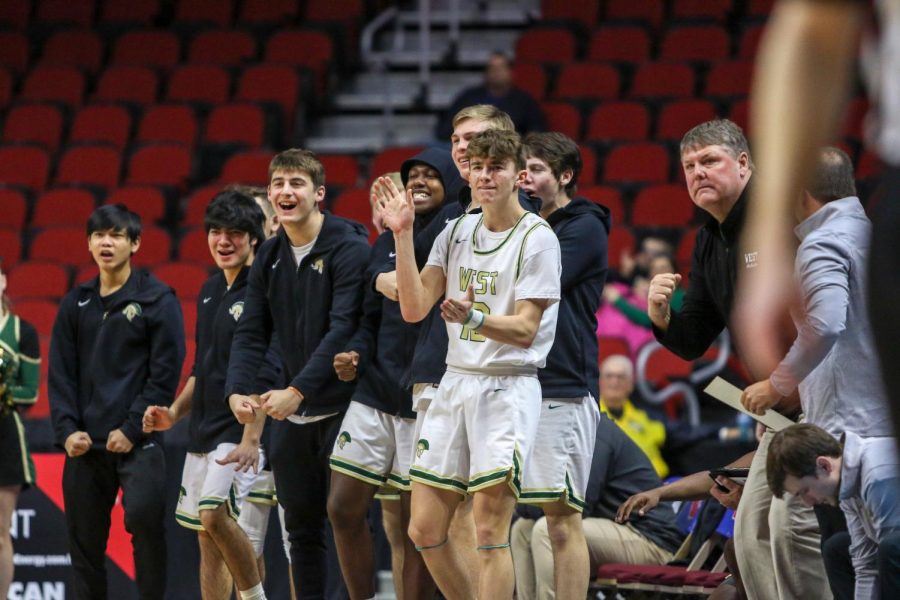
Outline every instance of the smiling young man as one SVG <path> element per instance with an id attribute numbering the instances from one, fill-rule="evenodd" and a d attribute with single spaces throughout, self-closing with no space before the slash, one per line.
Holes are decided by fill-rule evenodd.
<path id="1" fill-rule="evenodd" d="M 863 437 L 851 432 L 844 433 L 840 443 L 828 432 L 812 424 L 798 424 L 775 433 L 769 447 L 767 461 L 768 483 L 775 497 L 782 497 L 785 492 L 797 497 L 807 506 L 827 505 L 840 507 L 846 518 L 851 541 L 850 548 L 852 571 L 836 574 L 841 570 L 841 563 L 829 563 L 829 576 L 846 580 L 847 596 L 859 599 L 900 598 L 900 464 L 895 437 Z"/>
<path id="2" fill-rule="evenodd" d="M 366 517 L 373 497 L 380 486 L 386 484 L 400 492 L 402 533 L 404 539 L 409 519 L 409 470 L 414 451 L 415 418 L 410 391 L 406 383 L 419 326 L 403 322 L 398 304 L 368 287 L 360 329 L 343 352 L 335 356 L 334 365 L 340 379 L 349 381 L 358 378 L 358 385 L 344 419 L 330 459 L 332 474 L 328 509 L 344 577 L 352 600 L 369 598 L 374 595 L 374 551 Z M 444 179 L 452 180 L 455 170 L 447 152 L 441 149 L 431 148 L 404 162 L 400 174 L 406 191 L 411 195 L 416 215 L 414 228 L 417 232 L 428 223 L 444 200 Z M 429 586 L 427 572 L 419 556 L 404 556 L 404 569 L 410 572 L 409 585 L 403 588 L 404 597 L 425 597 L 423 586 Z M 395 254 L 394 235 L 387 230 L 376 241 L 373 247 L 367 279 Z M 411 544 L 406 544 L 411 552 L 403 554 L 415 554 Z"/>
<path id="3" fill-rule="evenodd" d="M 382 197 L 384 222 L 394 232 L 397 256 L 397 280 L 401 312 L 406 321 L 421 321 L 440 297 L 447 295 L 440 308 L 448 331 L 447 370 L 426 413 L 411 470 L 412 498 L 410 534 L 444 595 L 449 598 L 511 598 L 514 582 L 509 545 L 509 524 L 530 454 L 540 414 L 541 392 L 536 370 L 543 367 L 555 334 L 559 292 L 560 263 L 559 243 L 547 223 L 518 205 L 518 183 L 526 162 L 517 133 L 489 130 L 474 137 L 467 148 L 471 191 L 484 212 L 464 215 L 448 224 L 435 242 L 426 266 L 419 272 L 415 259 L 413 234 L 414 208 L 411 193 L 405 198 L 391 183 L 383 180 L 377 193 Z M 446 545 L 451 518 L 465 494 L 472 494 L 480 564 L 477 586 L 452 545 Z"/>
<path id="4" fill-rule="evenodd" d="M 49 399 L 56 440 L 67 452 L 62 481 L 73 570 L 75 597 L 82 600 L 107 598 L 105 555 L 111 512 L 121 486 L 126 530 L 132 534 L 138 591 L 142 599 L 163 599 L 165 588 L 166 559 L 164 530 L 165 488 L 165 462 L 160 435 L 142 432 L 142 417 L 148 405 L 168 405 L 175 394 L 184 355 L 183 321 L 180 306 L 171 289 L 148 273 L 131 269 L 131 257 L 140 247 L 141 219 L 122 205 L 107 205 L 94 210 L 87 222 L 87 246 L 99 269 L 99 276 L 76 287 L 63 298 L 54 324 L 49 357 Z"/>
<path id="5" fill-rule="evenodd" d="M 313 152 L 293 148 L 276 155 L 270 164 L 268 194 L 281 227 L 277 236 L 263 243 L 251 268 L 243 313 L 233 340 L 226 385 L 226 398 L 241 422 L 252 422 L 260 409 L 272 417 L 269 458 L 271 462 L 280 504 L 284 507 L 291 555 L 291 567 L 298 598 L 322 598 L 326 581 L 325 536 L 327 487 L 330 474 L 328 460 L 355 385 L 339 381 L 333 368 L 334 355 L 343 350 L 357 328 L 369 249 L 366 227 L 319 210 L 325 195 L 325 171 Z M 266 391 L 258 400 L 251 397 L 258 368 L 264 361 L 272 336 L 276 334 L 287 369 L 288 387 Z"/>
<path id="6" fill-rule="evenodd" d="M 521 501 L 540 505 L 545 515 L 553 551 L 555 596 L 562 599 L 585 598 L 590 579 L 588 554 L 582 526 L 582 514 L 596 432 L 600 418 L 597 402 L 598 354 L 596 313 L 599 307 L 607 272 L 607 238 L 610 227 L 609 211 L 583 198 L 574 198 L 581 167 L 580 153 L 576 142 L 559 133 L 536 133 L 525 138 L 526 170 L 521 186 L 525 192 L 541 201 L 540 215 L 547 220 L 559 240 L 562 268 L 556 337 L 545 366 L 538 374 L 543 396 L 540 420 L 534 446 L 542 449 L 533 458 L 525 475 Z"/>
<path id="7" fill-rule="evenodd" d="M 260 443 L 266 414 L 258 410 L 257 420 L 243 426 L 236 421 L 224 398 L 224 387 L 232 339 L 243 312 L 249 270 L 257 247 L 263 238 L 265 215 L 253 199 L 237 191 L 227 191 L 217 195 L 206 208 L 205 220 L 209 249 L 219 271 L 204 283 L 197 300 L 196 356 L 191 375 L 182 392 L 171 406 L 151 406 L 144 412 L 143 425 L 145 432 L 167 430 L 185 416 L 190 416 L 190 436 L 175 520 L 181 525 L 197 531 L 201 556 L 200 579 L 202 597 L 208 600 L 227 600 L 231 595 L 231 579 L 236 583 L 240 600 L 265 600 L 253 546 L 237 522 L 245 498 L 266 461 Z M 278 363 L 260 370 L 256 388 L 261 392 L 270 389 L 281 379 Z"/>

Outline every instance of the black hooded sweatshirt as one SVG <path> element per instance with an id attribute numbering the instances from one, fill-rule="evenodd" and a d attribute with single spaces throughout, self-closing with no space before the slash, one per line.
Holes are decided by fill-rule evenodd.
<path id="1" fill-rule="evenodd" d="M 599 398 L 598 381 L 599 377 L 597 327 L 596 316 L 607 274 L 607 242 L 611 224 L 608 209 L 583 198 L 578 198 L 550 214 L 547 219 L 560 243 L 562 272 L 561 277 L 561 295 L 555 339 L 547 358 L 546 367 L 538 371 L 543 398 L 585 398 L 590 391 L 594 398 Z"/>
<path id="2" fill-rule="evenodd" d="M 322 227 L 309 254 L 297 266 L 287 234 L 282 230 L 273 238 L 263 243 L 251 268 L 243 312 L 233 339 L 225 390 L 225 395 L 253 393 L 258 370 L 266 354 L 272 335 L 277 334 L 290 385 L 305 396 L 296 414 L 303 416 L 320 416 L 345 410 L 355 386 L 354 382 L 339 382 L 333 367 L 334 356 L 345 349 L 348 341 L 357 330 L 369 255 L 368 232 L 362 224 L 325 212 Z"/>
<path id="3" fill-rule="evenodd" d="M 63 298 L 53 328 L 49 357 L 49 400 L 57 444 L 64 445 L 68 436 L 77 431 L 86 431 L 91 438 L 95 449 L 105 448 L 109 432 L 118 429 L 136 446 L 147 439 L 159 440 L 159 433 L 147 434 L 142 433 L 142 418 L 149 405 L 169 406 L 173 401 L 179 380 L 185 349 L 183 320 L 180 306 L 172 289 L 147 272 L 134 270 L 121 289 L 105 297 L 100 296 L 99 277 L 79 285 Z"/>

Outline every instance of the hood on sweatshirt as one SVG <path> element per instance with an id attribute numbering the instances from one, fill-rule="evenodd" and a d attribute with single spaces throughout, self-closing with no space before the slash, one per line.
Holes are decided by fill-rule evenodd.
<path id="1" fill-rule="evenodd" d="M 562 208 L 555 211 L 548 216 L 547 220 L 551 227 L 557 222 L 583 214 L 589 214 L 601 221 L 607 233 L 611 231 L 611 214 L 609 209 L 604 206 L 582 197 L 577 197 Z"/>
<path id="2" fill-rule="evenodd" d="M 405 187 L 408 180 L 409 171 L 415 164 L 424 163 L 438 171 L 444 188 L 444 204 L 458 196 L 459 191 L 467 184 L 461 177 L 449 151 L 442 148 L 431 147 L 426 149 L 402 163 L 400 172 L 402 181 Z"/>

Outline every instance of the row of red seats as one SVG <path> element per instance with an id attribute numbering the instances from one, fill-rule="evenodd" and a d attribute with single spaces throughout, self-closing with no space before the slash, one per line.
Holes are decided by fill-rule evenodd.
<path id="1" fill-rule="evenodd" d="M 132 138 L 132 113 L 125 106 L 113 104 L 94 104 L 79 109 L 71 123 L 67 123 L 64 111 L 54 104 L 32 103 L 15 105 L 7 113 L 0 138 L 4 144 L 26 143 L 39 145 L 54 154 L 59 148 L 67 131 L 67 145 L 91 143 L 107 144 L 121 151 L 131 143 L 140 144 L 170 142 L 192 147 L 197 143 L 212 144 L 238 144 L 254 148 L 263 146 L 267 143 L 265 111 L 258 104 L 245 102 L 216 105 L 205 119 L 201 119 L 194 108 L 187 104 L 169 104 L 148 106 L 137 121 L 136 130 Z"/>
<path id="2" fill-rule="evenodd" d="M 543 64 L 567 64 L 578 60 L 609 61 L 628 63 L 638 63 L 654 59 L 665 61 L 687 61 L 705 63 L 726 60 L 731 58 L 748 59 L 754 55 L 762 32 L 762 25 L 755 24 L 746 28 L 739 39 L 733 39 L 724 28 L 714 25 L 687 25 L 673 26 L 658 37 L 651 36 L 646 29 L 638 26 L 604 26 L 594 31 L 583 50 L 579 45 L 579 36 L 563 26 L 535 26 L 523 32 L 516 42 L 515 53 L 517 60 L 535 62 Z M 653 51 L 653 39 L 658 39 L 658 52 Z"/>
<path id="3" fill-rule="evenodd" d="M 697 124 L 719 116 L 727 117 L 749 132 L 749 105 L 746 98 L 740 98 L 728 103 L 716 103 L 706 99 L 692 98 L 663 101 L 659 103 L 642 101 L 604 101 L 588 104 L 576 101 L 553 101 L 540 103 L 550 129 L 564 133 L 576 140 L 596 141 L 606 143 L 610 141 L 638 141 L 652 139 L 660 141 L 678 141 L 689 129 Z M 844 123 L 838 135 L 857 144 L 863 139 L 863 120 L 869 104 L 865 98 L 859 97 L 850 101 L 846 109 Z"/>
<path id="4" fill-rule="evenodd" d="M 257 24 L 285 24 L 301 19 L 313 22 L 328 22 L 358 20 L 364 16 L 364 0 L 239 0 L 181 0 L 174 3 L 173 23 L 207 25 L 226 27 L 235 22 Z M 162 0 L 26 0 L 4 0 L 0 5 L 0 24 L 23 29 L 32 24 L 67 24 L 88 27 L 97 24 L 135 24 L 150 25 L 163 16 L 169 3 Z"/>
<path id="5" fill-rule="evenodd" d="M 197 33 L 190 40 L 185 54 L 181 38 L 173 32 L 165 29 L 145 29 L 126 32 L 119 37 L 109 50 L 109 65 L 144 66 L 168 71 L 182 63 L 215 65 L 233 67 L 260 61 L 298 65 L 317 70 L 324 68 L 335 58 L 332 38 L 321 30 L 301 28 L 279 30 L 260 43 L 255 34 L 239 29 L 207 30 Z M 96 74 L 107 61 L 103 38 L 95 31 L 88 29 L 69 29 L 56 32 L 40 45 L 39 64 L 52 64 L 79 67 L 89 74 Z M 0 31 L 0 63 L 19 75 L 27 71 L 33 59 L 33 39 L 22 31 Z"/>
<path id="6" fill-rule="evenodd" d="M 244 68 L 236 78 L 235 89 L 231 94 L 232 79 L 226 70 L 212 66 L 184 66 L 176 69 L 168 78 L 165 93 L 161 95 L 161 77 L 149 67 L 121 66 L 108 67 L 99 77 L 92 94 L 87 98 L 88 80 L 79 68 L 64 66 L 38 66 L 28 73 L 16 94 L 12 76 L 7 70 L 0 68 L 0 109 L 15 101 L 38 102 L 54 102 L 73 110 L 79 107 L 88 99 L 93 102 L 119 102 L 141 106 L 155 104 L 163 97 L 166 101 L 211 104 L 225 103 L 230 100 L 277 104 L 283 117 L 289 122 L 304 100 L 301 96 L 302 82 L 301 71 L 290 65 L 262 63 Z"/>
<path id="7" fill-rule="evenodd" d="M 665 21 L 689 21 L 698 20 L 725 23 L 730 17 L 737 16 L 761 18 L 769 13 L 774 0 L 671 0 L 667 2 L 660 0 L 645 2 L 630 0 L 579 0 L 575 2 L 568 0 L 542 0 L 541 4 L 542 16 L 545 21 L 571 21 L 589 28 L 600 22 L 613 21 L 636 21 L 658 29 Z"/>
<path id="8" fill-rule="evenodd" d="M 577 100 L 603 100 L 624 98 L 645 99 L 684 98 L 699 97 L 728 99 L 748 94 L 753 71 L 753 60 L 727 60 L 713 63 L 701 78 L 691 63 L 662 61 L 640 63 L 629 69 L 627 77 L 613 62 L 575 62 L 566 64 L 556 69 L 555 77 L 551 77 L 543 66 L 537 63 L 518 63 L 514 69 L 516 84 L 530 92 L 536 99 Z"/>

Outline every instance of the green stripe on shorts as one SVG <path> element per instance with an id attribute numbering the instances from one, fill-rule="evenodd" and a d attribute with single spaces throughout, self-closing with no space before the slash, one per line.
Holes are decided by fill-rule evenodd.
<path id="1" fill-rule="evenodd" d="M 454 479 L 448 478 L 414 467 L 410 469 L 410 479 L 424 484 L 457 492 L 466 495 L 468 486 L 461 481 Z"/>
<path id="2" fill-rule="evenodd" d="M 377 486 L 381 486 L 386 481 L 383 475 L 375 473 L 359 465 L 347 461 L 343 459 L 337 458 L 332 455 L 329 460 L 331 469 L 367 483 Z"/>

